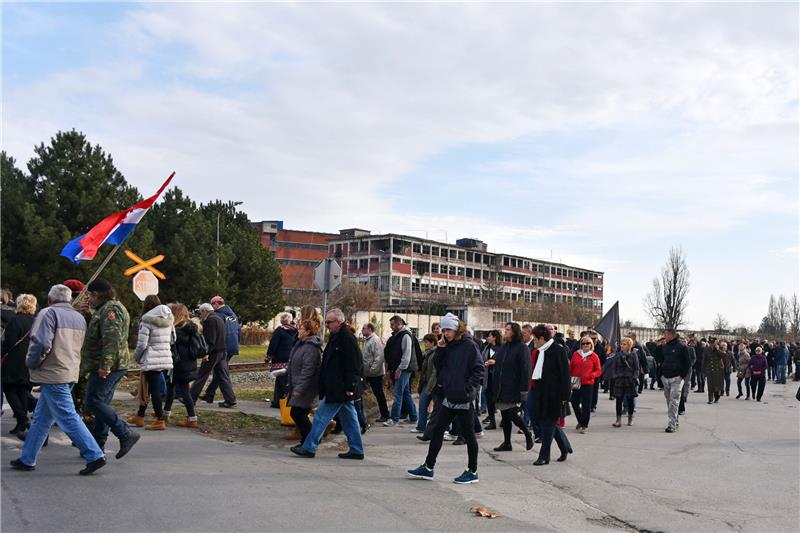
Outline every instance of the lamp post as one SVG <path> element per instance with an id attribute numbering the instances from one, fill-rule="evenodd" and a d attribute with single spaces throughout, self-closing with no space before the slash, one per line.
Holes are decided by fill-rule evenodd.
<path id="1" fill-rule="evenodd" d="M 220 224 L 221 210 L 218 210 L 217 218 L 216 231 L 216 276 L 218 281 L 219 276 L 220 254 Z M 229 207 L 235 210 L 235 206 L 236 207 L 244 203 L 240 201 L 233 202 L 228 202 Z"/>

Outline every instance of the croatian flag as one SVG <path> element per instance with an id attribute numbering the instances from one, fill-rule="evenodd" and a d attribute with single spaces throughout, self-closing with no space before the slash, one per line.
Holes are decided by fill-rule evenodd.
<path id="1" fill-rule="evenodd" d="M 93 259 L 101 245 L 106 244 L 119 245 L 130 235 L 138 223 L 156 201 L 175 175 L 174 171 L 165 181 L 154 195 L 123 211 L 110 215 L 95 226 L 85 234 L 74 239 L 65 245 L 60 254 L 76 264 L 80 262 Z"/>

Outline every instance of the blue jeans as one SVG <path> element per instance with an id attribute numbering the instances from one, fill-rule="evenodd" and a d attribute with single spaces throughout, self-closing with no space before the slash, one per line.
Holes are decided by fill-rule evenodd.
<path id="1" fill-rule="evenodd" d="M 420 431 L 424 432 L 427 426 L 428 420 L 428 408 L 433 398 L 425 392 L 424 387 L 419 396 L 419 414 L 416 429 Z"/>
<path id="2" fill-rule="evenodd" d="M 391 419 L 399 422 L 401 406 L 405 402 L 407 406 L 409 414 L 409 419 L 416 422 L 417 416 L 416 407 L 414 403 L 410 388 L 411 371 L 404 370 L 400 372 L 400 377 L 394 382 L 393 397 L 394 400 L 391 411 Z"/>
<path id="3" fill-rule="evenodd" d="M 85 403 L 95 419 L 91 432 L 98 444 L 103 447 L 108 436 L 109 430 L 117 437 L 123 439 L 130 431 L 126 423 L 114 410 L 110 405 L 118 382 L 127 374 L 127 370 L 119 370 L 110 373 L 106 379 L 101 378 L 97 372 L 93 372 L 88 379 Z"/>
<path id="4" fill-rule="evenodd" d="M 532 415 L 535 403 L 534 391 L 530 388 L 525 402 L 523 405 L 523 410 L 525 414 L 525 420 L 526 424 L 529 424 L 534 434 L 535 438 L 542 438 L 542 433 L 538 421 L 533 418 Z"/>
<path id="5" fill-rule="evenodd" d="M 316 451 L 326 428 L 337 413 L 349 445 L 350 451 L 359 454 L 363 454 L 363 447 L 360 429 L 353 400 L 341 403 L 329 403 L 323 398 L 319 404 L 313 419 L 311 430 L 303 444 L 303 448 L 312 453 Z"/>
<path id="6" fill-rule="evenodd" d="M 776 382 L 785 383 L 787 376 L 787 365 L 780 365 L 780 364 L 776 366 L 776 373 L 775 380 Z"/>
<path id="7" fill-rule="evenodd" d="M 40 450 L 49 433 L 51 427 L 55 422 L 65 432 L 80 451 L 81 457 L 88 463 L 102 458 L 104 454 L 76 411 L 71 394 L 71 386 L 67 384 L 42 384 L 40 396 L 33 417 L 33 422 L 29 430 L 21 451 L 20 459 L 24 464 L 32 466 L 36 464 L 36 460 Z"/>

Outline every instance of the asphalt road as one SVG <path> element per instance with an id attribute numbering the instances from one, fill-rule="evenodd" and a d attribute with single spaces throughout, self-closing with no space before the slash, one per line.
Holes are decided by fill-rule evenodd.
<path id="1" fill-rule="evenodd" d="M 451 482 L 466 467 L 466 447 L 444 444 L 433 482 L 405 479 L 405 469 L 421 464 L 427 447 L 415 439 L 407 426 L 392 428 L 375 427 L 366 435 L 366 461 L 338 460 L 341 438 L 324 445 L 314 460 L 295 458 L 286 448 L 228 443 L 176 428 L 156 433 L 146 432 L 134 450 L 123 461 L 113 459 L 116 443 L 109 446 L 109 465 L 90 477 L 78 477 L 82 462 L 66 437 L 55 429 L 33 472 L 12 471 L 7 462 L 18 456 L 19 443 L 7 434 L 13 424 L 7 409 L 2 421 L 2 532 L 275 531 L 797 531 L 800 527 L 800 411 L 795 397 L 796 382 L 785 386 L 768 384 L 764 403 L 723 398 L 719 405 L 706 405 L 704 395 L 693 393 L 678 433 L 664 434 L 666 419 L 663 394 L 649 390 L 641 396 L 634 427 L 611 428 L 614 404 L 603 397 L 586 435 L 576 434 L 572 418 L 566 429 L 575 450 L 567 462 L 533 467 L 534 452 L 524 452 L 522 435 L 514 435 L 515 451 L 499 454 L 491 450 L 501 441 L 500 431 L 490 431 L 480 441 L 479 484 L 459 486 Z M 469 511 L 480 504 L 501 515 L 495 519 L 477 517 Z"/>

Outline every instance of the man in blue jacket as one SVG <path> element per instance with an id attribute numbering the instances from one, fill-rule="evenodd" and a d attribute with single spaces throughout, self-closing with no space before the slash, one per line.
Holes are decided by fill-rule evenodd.
<path id="1" fill-rule="evenodd" d="M 787 368 L 789 356 L 789 352 L 784 341 L 780 341 L 774 349 L 775 355 L 776 372 L 775 377 L 775 384 L 786 384 Z"/>
<path id="2" fill-rule="evenodd" d="M 211 299 L 210 303 L 214 310 L 214 314 L 220 318 L 224 324 L 225 346 L 227 356 L 226 359 L 229 362 L 232 357 L 239 354 L 239 345 L 241 333 L 241 326 L 237 316 L 230 306 L 225 304 L 224 298 L 220 296 L 216 296 Z M 217 389 L 219 385 L 219 381 L 215 373 L 203 397 L 207 403 L 213 403 Z"/>

